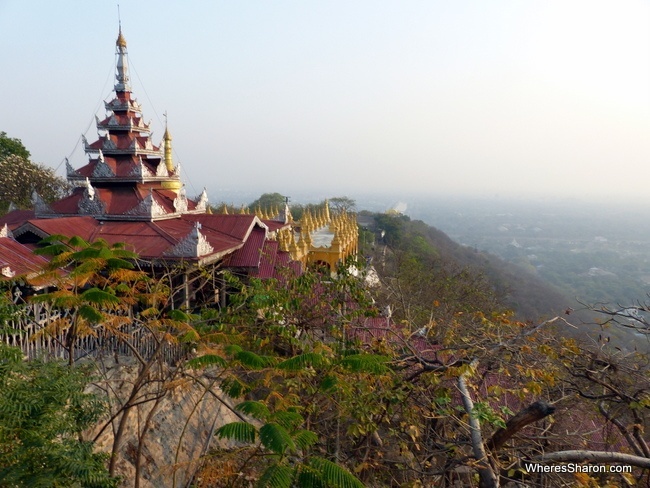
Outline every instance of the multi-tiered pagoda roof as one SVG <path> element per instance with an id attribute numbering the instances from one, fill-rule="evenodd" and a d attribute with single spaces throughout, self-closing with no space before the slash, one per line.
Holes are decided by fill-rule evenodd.
<path id="1" fill-rule="evenodd" d="M 205 189 L 195 200 L 187 198 L 180 176 L 180 166 L 174 163 L 172 155 L 172 139 L 167 127 L 160 143 L 153 141 L 149 123 L 144 122 L 142 108 L 133 95 L 129 81 L 127 43 L 120 29 L 116 44 L 116 81 L 112 98 L 105 102 L 106 115 L 96 118 L 98 139 L 90 143 L 83 135 L 83 145 L 89 161 L 77 169 L 67 162 L 67 177 L 74 189 L 68 197 L 46 204 L 37 193 L 33 195 L 34 211 L 14 211 L 0 218 L 0 226 L 7 224 L 17 242 L 33 246 L 42 238 L 57 234 L 69 236 L 78 235 L 87 240 L 102 238 L 110 243 L 123 242 L 143 258 L 159 263 L 167 263 L 181 260 L 199 265 L 229 263 L 256 275 L 266 259 L 264 255 L 277 231 L 289 224 L 264 221 L 254 215 L 214 215 L 210 213 Z M 288 262 L 288 253 L 277 250 L 279 262 Z"/>
<path id="2" fill-rule="evenodd" d="M 171 137 L 167 128 L 161 142 L 157 145 L 153 142 L 149 123 L 144 122 L 141 106 L 133 96 L 129 79 L 128 66 L 127 43 L 120 30 L 116 44 L 116 79 L 113 98 L 105 103 L 106 114 L 104 118 L 96 117 L 96 125 L 99 136 L 96 141 L 90 142 L 82 135 L 84 149 L 88 157 L 88 164 L 76 169 L 67 161 L 67 179 L 75 188 L 70 196 L 50 205 L 45 204 L 36 194 L 34 198 L 36 218 L 56 218 L 75 215 L 87 215 L 102 220 L 153 221 L 172 218 L 189 213 L 205 213 L 207 206 L 207 197 L 205 192 L 195 201 L 187 199 L 180 177 L 180 166 L 173 163 Z"/>

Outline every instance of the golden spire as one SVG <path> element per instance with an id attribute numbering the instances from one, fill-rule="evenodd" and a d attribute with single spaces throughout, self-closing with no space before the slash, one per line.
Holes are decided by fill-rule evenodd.
<path id="1" fill-rule="evenodd" d="M 289 248 L 288 236 L 284 229 L 282 229 L 278 232 L 277 237 L 277 239 L 279 244 L 279 248 L 281 251 L 285 251 L 285 252 L 289 250 L 288 248 Z"/>
<path id="2" fill-rule="evenodd" d="M 325 201 L 325 210 L 324 208 L 325 215 L 325 219 L 328 224 L 331 219 L 330 211 L 329 206 L 329 202 L 327 198 Z"/>
<path id="3" fill-rule="evenodd" d="M 122 48 L 126 49 L 127 47 L 127 43 L 122 33 L 121 29 L 121 25 L 120 24 L 119 30 L 118 37 L 116 41 L 116 45 L 118 48 Z"/>
<path id="4" fill-rule="evenodd" d="M 335 252 L 340 252 L 341 248 L 341 242 L 339 234 L 339 232 L 335 230 L 333 238 L 331 242 L 330 249 Z"/>
<path id="5" fill-rule="evenodd" d="M 118 37 L 116 41 L 116 45 L 118 48 L 122 48 L 126 49 L 127 45 L 126 41 L 122 33 L 121 28 L 121 20 L 119 4 L 117 5 L 118 13 L 118 27 L 119 25 L 118 33 Z"/>
<path id="6" fill-rule="evenodd" d="M 304 237 L 303 239 L 306 244 L 307 250 L 311 249 L 313 244 L 313 242 L 311 234 L 309 229 L 305 229 L 304 233 Z"/>
<path id="7" fill-rule="evenodd" d="M 173 164 L 172 147 L 172 138 L 169 132 L 168 127 L 167 118 L 167 114 L 165 111 L 165 130 L 163 138 L 164 142 L 164 161 L 167 169 L 170 174 L 174 172 L 175 169 Z"/>
<path id="8" fill-rule="evenodd" d="M 295 233 L 291 232 L 289 242 L 289 251 L 293 260 L 299 260 L 301 256 L 300 249 L 297 244 L 295 237 Z"/>
<path id="9" fill-rule="evenodd" d="M 165 130 L 163 138 L 163 159 L 169 178 L 161 183 L 163 188 L 172 190 L 178 194 L 182 186 L 179 173 L 178 168 L 174 167 L 172 152 L 172 138 L 168 129 L 167 118 L 167 112 L 164 113 L 165 121 Z M 173 175 L 176 177 L 171 177 Z"/>

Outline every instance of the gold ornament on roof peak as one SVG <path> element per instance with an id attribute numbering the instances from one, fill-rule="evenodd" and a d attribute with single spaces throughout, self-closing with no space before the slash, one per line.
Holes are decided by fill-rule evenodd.
<path id="1" fill-rule="evenodd" d="M 127 43 L 124 36 L 123 35 L 120 26 L 118 37 L 116 41 L 116 46 L 119 47 L 125 48 L 127 47 Z"/>

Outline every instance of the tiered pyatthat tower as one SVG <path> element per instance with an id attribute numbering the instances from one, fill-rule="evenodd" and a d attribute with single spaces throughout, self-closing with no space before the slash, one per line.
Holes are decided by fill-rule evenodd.
<path id="1" fill-rule="evenodd" d="M 37 195 L 33 195 L 36 217 L 47 218 L 76 215 L 88 215 L 100 220 L 111 220 L 152 221 L 177 217 L 184 214 L 205 214 L 207 207 L 207 196 L 205 190 L 196 202 L 187 199 L 180 177 L 180 166 L 173 163 L 171 137 L 166 126 L 163 141 L 157 147 L 152 143 L 150 124 L 143 122 L 141 107 L 132 94 L 128 70 L 127 44 L 120 28 L 116 44 L 116 83 L 114 87 L 114 98 L 105 103 L 106 117 L 102 120 L 96 116 L 96 123 L 99 139 L 91 144 L 82 136 L 85 151 L 88 155 L 89 163 L 76 170 L 66 161 L 68 181 L 76 188 L 69 197 L 49 205 L 45 204 Z"/>

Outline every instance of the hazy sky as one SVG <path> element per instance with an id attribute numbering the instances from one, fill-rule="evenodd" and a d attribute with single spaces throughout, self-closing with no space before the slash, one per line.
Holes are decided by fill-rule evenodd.
<path id="1" fill-rule="evenodd" d="M 221 190 L 276 191 L 291 195 L 303 190 L 351 195 L 372 190 L 408 193 L 512 195 L 566 194 L 650 200 L 650 2 L 621 0 L 363 1 L 172 1 L 120 0 L 122 26 L 128 45 L 133 90 L 143 106 L 145 120 L 151 119 L 156 143 L 163 137 L 163 112 L 168 112 L 176 159 L 181 162 L 190 196 L 207 186 L 212 202 L 219 201 Z M 78 144 L 81 132 L 95 141 L 94 114 L 104 114 L 102 100 L 110 98 L 114 81 L 115 41 L 119 27 L 115 1 L 50 1 L 0 0 L 0 37 L 2 44 L 0 130 L 23 140 L 36 161 L 57 167 L 67 155 L 75 168 L 87 161 Z"/>

